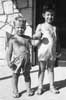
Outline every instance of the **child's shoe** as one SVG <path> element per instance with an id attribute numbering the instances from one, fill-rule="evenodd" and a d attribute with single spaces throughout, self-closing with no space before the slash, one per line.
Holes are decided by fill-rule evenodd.
<path id="1" fill-rule="evenodd" d="M 50 91 L 54 93 L 55 94 L 59 94 L 61 92 L 54 87 L 50 87 Z"/>
<path id="2" fill-rule="evenodd" d="M 36 93 L 37 95 L 41 95 L 43 93 L 43 89 L 42 88 L 38 88 L 37 92 Z"/>
<path id="3" fill-rule="evenodd" d="M 27 95 L 29 96 L 33 96 L 34 94 L 34 93 L 31 89 L 28 93 L 27 91 Z"/>
<path id="4" fill-rule="evenodd" d="M 18 92 L 14 92 L 13 90 L 12 96 L 15 98 L 19 98 L 20 96 Z"/>

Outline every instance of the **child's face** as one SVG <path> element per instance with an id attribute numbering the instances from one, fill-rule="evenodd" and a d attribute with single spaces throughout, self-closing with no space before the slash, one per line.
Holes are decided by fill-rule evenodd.
<path id="1" fill-rule="evenodd" d="M 22 19 L 21 21 L 17 20 L 15 24 L 16 34 L 19 35 L 23 35 L 26 28 L 26 23 L 23 23 Z"/>
<path id="2" fill-rule="evenodd" d="M 50 24 L 54 21 L 54 13 L 49 11 L 45 11 L 47 12 L 43 13 L 43 18 L 46 20 L 44 21 Z"/>

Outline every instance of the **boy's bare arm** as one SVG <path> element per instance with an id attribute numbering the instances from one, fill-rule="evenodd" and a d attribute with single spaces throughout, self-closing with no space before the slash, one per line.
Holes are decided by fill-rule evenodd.
<path id="1" fill-rule="evenodd" d="M 13 40 L 10 40 L 9 43 L 9 45 L 7 49 L 6 50 L 6 55 L 7 63 L 10 68 L 11 64 L 10 66 L 11 63 L 11 59 L 13 50 Z"/>
<path id="2" fill-rule="evenodd" d="M 38 46 L 41 42 L 41 37 L 43 36 L 39 36 L 35 34 L 34 33 L 33 38 L 31 41 L 32 46 Z"/>
<path id="3" fill-rule="evenodd" d="M 33 33 L 33 38 L 36 39 L 40 39 L 42 36 L 41 28 L 41 24 L 38 24 L 36 30 L 34 35 Z"/>
<path id="4" fill-rule="evenodd" d="M 38 46 L 40 44 L 41 40 L 43 34 L 39 31 L 37 31 L 32 37 L 32 38 L 31 42 L 33 46 Z"/>

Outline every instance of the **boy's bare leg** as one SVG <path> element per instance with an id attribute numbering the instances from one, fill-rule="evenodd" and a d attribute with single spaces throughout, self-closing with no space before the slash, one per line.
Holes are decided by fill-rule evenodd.
<path id="1" fill-rule="evenodd" d="M 28 73 L 29 72 L 25 72 L 24 74 L 26 87 L 27 93 L 28 96 L 32 96 L 34 94 L 32 90 L 31 89 L 31 83 L 30 72 Z"/>
<path id="2" fill-rule="evenodd" d="M 19 97 L 18 88 L 18 75 L 15 73 L 13 73 L 12 80 L 13 93 L 13 97 L 15 97 L 15 98 Z"/>
<path id="3" fill-rule="evenodd" d="M 33 94 L 32 90 L 31 89 L 31 82 L 25 82 L 26 86 L 27 94 L 28 96 L 32 96 Z"/>
<path id="4" fill-rule="evenodd" d="M 51 60 L 48 64 L 48 71 L 49 77 L 50 87 L 50 91 L 54 93 L 59 93 L 59 92 L 54 86 L 54 62 L 52 61 Z"/>
<path id="5" fill-rule="evenodd" d="M 38 95 L 42 94 L 43 90 L 43 83 L 45 70 L 46 64 L 46 60 L 45 62 L 41 61 L 39 62 L 39 66 L 38 79 L 38 89 L 37 93 Z"/>

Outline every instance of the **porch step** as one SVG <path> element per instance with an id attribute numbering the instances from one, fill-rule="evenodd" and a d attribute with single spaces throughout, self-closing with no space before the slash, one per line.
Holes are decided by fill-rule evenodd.
<path id="1" fill-rule="evenodd" d="M 64 60 L 58 60 L 57 64 L 55 65 L 60 66 L 66 66 L 66 61 Z"/>
<path id="2" fill-rule="evenodd" d="M 62 48 L 64 49 L 61 49 L 61 57 L 57 59 L 56 65 L 59 66 L 66 66 L 66 49 Z"/>

